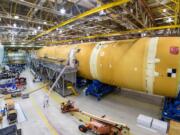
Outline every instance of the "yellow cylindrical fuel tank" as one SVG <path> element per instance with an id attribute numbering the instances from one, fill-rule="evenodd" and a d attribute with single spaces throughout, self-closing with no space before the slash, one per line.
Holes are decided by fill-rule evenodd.
<path id="1" fill-rule="evenodd" d="M 155 37 L 151 38 L 145 38 L 130 40 L 114 41 L 108 42 L 88 43 L 72 45 L 53 46 L 40 48 L 37 53 L 37 57 L 47 57 L 51 58 L 58 59 L 62 58 L 67 59 L 69 53 L 71 48 L 80 48 L 81 51 L 77 54 L 77 58 L 79 62 L 78 72 L 80 76 L 89 79 L 96 79 L 104 83 L 120 87 L 128 88 L 145 92 L 152 94 L 156 94 L 171 97 L 176 97 L 179 91 L 178 87 L 180 80 L 179 69 L 180 71 L 180 51 L 179 53 L 180 45 L 180 37 Z"/>

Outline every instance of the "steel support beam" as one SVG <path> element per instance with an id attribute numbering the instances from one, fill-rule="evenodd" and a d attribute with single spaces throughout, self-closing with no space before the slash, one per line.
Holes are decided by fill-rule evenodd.
<path id="1" fill-rule="evenodd" d="M 126 31 L 111 33 L 101 34 L 90 36 L 88 36 L 76 38 L 65 40 L 57 41 L 47 42 L 47 44 L 57 44 L 69 42 L 81 40 L 88 39 L 93 39 L 105 37 L 112 37 L 125 35 L 130 34 L 132 34 L 146 32 L 158 30 L 169 29 L 173 29 L 180 28 L 180 25 L 170 25 L 172 26 L 167 26 L 153 27 L 141 29 L 130 30 Z"/>
<path id="2" fill-rule="evenodd" d="M 102 10 L 103 10 L 117 6 L 121 5 L 130 1 L 131 0 L 117 0 L 117 1 L 102 5 L 102 6 L 94 8 L 83 13 L 72 18 L 57 25 L 39 34 L 33 38 L 28 41 L 28 43 L 29 43 L 40 37 L 42 37 L 42 36 L 47 34 L 53 31 L 53 30 L 57 30 L 56 29 L 64 26 L 71 23 L 83 18 L 89 16 Z"/>
<path id="3" fill-rule="evenodd" d="M 35 29 L 31 28 L 29 28 L 25 27 L 27 28 L 23 27 L 19 27 L 7 26 L 1 26 L 0 24 L 0 28 L 7 29 L 15 29 L 22 30 L 33 31 Z"/>
<path id="4" fill-rule="evenodd" d="M 0 18 L 3 18 L 13 20 L 27 22 L 36 23 L 37 24 L 49 26 L 51 27 L 55 25 L 51 24 L 47 24 L 49 23 L 45 24 L 42 22 L 45 22 L 45 20 L 33 19 L 30 18 L 25 16 L 19 15 L 17 15 L 23 18 L 16 19 L 12 16 L 11 15 L 1 14 L 0 13 Z"/>
<path id="5" fill-rule="evenodd" d="M 38 11 L 38 8 L 34 8 L 31 12 L 29 16 L 32 18 Z M 41 6 L 42 7 L 46 1 L 47 0 L 40 0 L 38 4 L 37 5 L 37 6 Z"/>
<path id="6" fill-rule="evenodd" d="M 35 8 L 41 10 L 45 12 L 48 12 L 53 14 L 60 15 L 61 17 L 61 13 L 59 11 L 49 8 L 36 5 L 36 4 L 25 1 L 19 0 L 11 0 L 9 1 L 15 2 L 22 5 L 32 8 Z M 67 17 L 73 16 L 70 14 L 66 14 Z"/>
<path id="7" fill-rule="evenodd" d="M 147 14 L 150 18 L 153 23 L 154 19 L 154 18 L 152 14 L 151 15 L 151 10 L 150 9 L 145 1 L 146 0 L 138 0 L 141 5 L 145 11 L 146 13 L 147 11 Z"/>

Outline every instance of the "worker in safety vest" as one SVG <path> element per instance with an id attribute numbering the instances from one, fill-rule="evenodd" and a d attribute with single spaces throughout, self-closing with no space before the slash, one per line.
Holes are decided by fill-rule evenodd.
<path id="1" fill-rule="evenodd" d="M 71 48 L 71 49 L 68 55 L 67 64 L 68 65 L 73 68 L 75 68 L 76 67 L 78 63 L 76 57 L 76 53 L 79 53 L 80 51 L 80 49 L 78 48 Z"/>

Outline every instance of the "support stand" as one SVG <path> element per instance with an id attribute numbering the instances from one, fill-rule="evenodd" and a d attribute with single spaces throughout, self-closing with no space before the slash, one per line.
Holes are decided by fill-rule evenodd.
<path id="1" fill-rule="evenodd" d="M 180 121 L 180 91 L 178 95 L 175 99 L 169 98 L 165 98 L 163 111 L 162 112 L 162 119 L 164 120 L 168 120 L 172 119 L 178 121 Z"/>
<path id="2" fill-rule="evenodd" d="M 103 97 L 101 96 L 103 96 L 113 91 L 114 89 L 114 87 L 100 82 L 101 81 L 95 80 L 94 81 L 93 79 L 92 84 L 90 84 L 86 90 L 85 95 L 86 93 L 86 97 L 88 95 L 92 95 L 96 97 L 98 101 Z"/>

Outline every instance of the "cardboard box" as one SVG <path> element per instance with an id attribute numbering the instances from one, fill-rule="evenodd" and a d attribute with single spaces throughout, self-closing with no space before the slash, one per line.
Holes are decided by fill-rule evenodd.
<path id="1" fill-rule="evenodd" d="M 168 135 L 180 135 L 180 122 L 176 122 L 171 120 L 170 122 L 170 126 Z"/>

